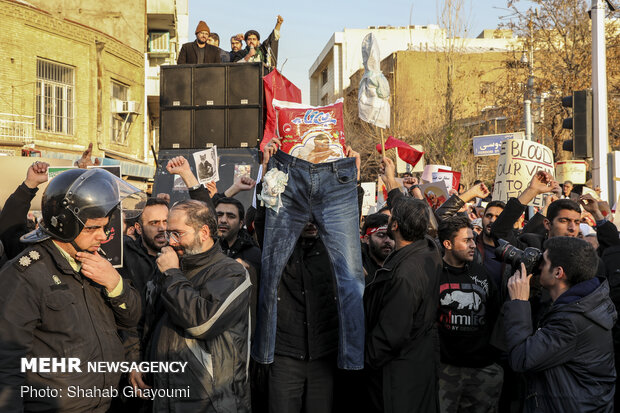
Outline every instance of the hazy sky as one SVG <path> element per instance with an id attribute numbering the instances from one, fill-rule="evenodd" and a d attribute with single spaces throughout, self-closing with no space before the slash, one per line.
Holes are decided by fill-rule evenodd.
<path id="1" fill-rule="evenodd" d="M 399 0 L 378 1 L 362 0 L 353 1 L 347 0 L 315 0 L 311 1 L 287 0 L 248 1 L 244 0 L 233 1 L 189 0 L 189 40 L 196 38 L 193 33 L 199 20 L 205 20 L 212 31 L 218 33 L 221 39 L 221 47 L 226 50 L 230 50 L 229 36 L 252 29 L 257 30 L 261 35 L 261 40 L 267 37 L 276 23 L 276 17 L 279 13 L 284 19 L 278 53 L 278 70 L 283 66 L 282 73 L 302 90 L 302 98 L 305 103 L 309 103 L 309 78 L 308 71 L 334 32 L 341 31 L 345 28 L 362 28 L 386 25 L 397 26 L 438 24 L 438 7 L 434 1 L 424 0 L 407 1 Z M 510 15 L 510 11 L 506 9 L 506 0 L 465 0 L 465 18 L 468 23 L 468 37 L 475 37 L 484 29 L 496 28 L 502 16 Z"/>

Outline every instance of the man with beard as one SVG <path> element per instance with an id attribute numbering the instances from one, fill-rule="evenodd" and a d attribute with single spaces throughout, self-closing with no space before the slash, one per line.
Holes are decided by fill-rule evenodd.
<path id="1" fill-rule="evenodd" d="M 229 197 L 224 197 L 215 200 L 215 208 L 218 221 L 218 234 L 222 251 L 228 256 L 238 261 L 248 270 L 253 269 L 257 275 L 260 273 L 261 259 L 261 251 L 244 227 L 244 220 L 245 212 L 243 204 L 235 198 Z"/>
<path id="2" fill-rule="evenodd" d="M 441 222 L 439 226 L 439 239 L 444 248 L 443 269 L 440 280 L 439 295 L 438 327 L 440 342 L 441 363 L 439 373 L 439 396 L 441 412 L 449 413 L 471 409 L 476 411 L 485 412 L 496 411 L 503 379 L 503 370 L 495 361 L 498 353 L 489 344 L 500 304 L 498 294 L 494 283 L 490 282 L 483 266 L 474 260 L 476 248 L 473 232 L 467 216 L 456 216 Z"/>
<path id="3" fill-rule="evenodd" d="M 435 241 L 426 234 L 429 226 L 429 214 L 425 201 L 404 196 L 399 190 L 395 178 L 395 165 L 391 159 L 384 157 L 381 164 L 385 170 L 386 184 L 389 191 L 388 203 L 392 208 L 388 224 L 388 232 L 395 242 L 395 251 L 386 258 L 382 268 L 377 271 L 375 277 L 366 287 L 364 294 L 364 304 L 366 319 L 365 369 L 368 373 L 367 390 L 373 402 L 365 410 L 371 412 L 438 412 L 437 376 L 438 358 L 436 353 L 437 337 L 436 319 L 437 315 L 439 283 L 442 270 L 441 256 Z"/>
<path id="4" fill-rule="evenodd" d="M 492 225 L 505 208 L 505 203 L 497 200 L 489 202 L 484 210 L 483 216 L 481 220 L 482 228 L 482 234 L 475 236 L 475 242 L 477 253 L 475 260 L 483 263 L 487 273 L 498 286 L 502 278 L 502 263 L 496 258 L 495 251 L 495 239 L 491 235 L 491 227 Z M 462 194 L 458 195 L 452 195 L 436 212 L 437 217 L 441 220 L 446 219 L 456 214 L 470 201 L 477 198 L 485 198 L 490 192 L 484 183 L 480 182 Z"/>
<path id="5" fill-rule="evenodd" d="M 231 62 L 236 62 L 242 58 L 244 53 L 243 47 L 244 35 L 240 33 L 230 38 L 231 47 L 231 51 L 229 53 Z"/>
<path id="6" fill-rule="evenodd" d="M 183 371 L 178 373 L 155 373 L 154 387 L 158 389 L 191 389 L 186 397 L 175 396 L 155 398 L 153 412 L 186 411 L 214 412 L 219 411 L 250 412 L 249 382 L 247 378 L 249 331 L 249 297 L 251 284 L 247 272 L 242 265 L 223 254 L 216 239 L 217 227 L 215 215 L 205 203 L 194 200 L 185 200 L 174 205 L 169 212 L 166 232 L 170 246 L 163 248 L 156 262 L 163 276 L 157 279 L 156 284 L 159 291 L 156 307 L 158 316 L 151 345 L 150 359 L 154 361 L 188 363 Z"/>
<path id="7" fill-rule="evenodd" d="M 363 266 L 365 273 L 366 284 L 371 281 L 374 276 L 377 269 L 381 268 L 385 259 L 394 250 L 394 241 L 387 233 L 388 215 L 377 213 L 367 216 L 361 232 Z"/>
<path id="8" fill-rule="evenodd" d="M 196 39 L 194 42 L 184 43 L 178 57 L 177 64 L 191 64 L 214 63 L 220 63 L 221 61 L 219 48 L 206 43 L 210 34 L 210 30 L 208 26 L 204 21 L 200 21 L 195 31 Z"/>
<path id="9" fill-rule="evenodd" d="M 260 34 L 255 30 L 250 30 L 245 33 L 245 37 L 246 47 L 244 52 L 241 56 L 241 62 L 261 62 L 270 67 L 275 67 L 277 63 L 278 48 L 278 44 L 280 36 L 280 29 L 284 19 L 279 14 L 277 17 L 277 22 L 272 32 L 264 42 L 260 43 Z"/>
<path id="10" fill-rule="evenodd" d="M 118 270 L 123 278 L 130 280 L 140 294 L 142 306 L 142 316 L 136 328 L 128 330 L 120 328 L 119 333 L 125 345 L 128 359 L 136 362 L 144 360 L 143 352 L 151 332 L 149 328 L 149 321 L 152 317 L 150 306 L 150 293 L 153 287 L 152 282 L 160 274 L 156 263 L 156 259 L 162 248 L 168 244 L 165 235 L 167 224 L 168 204 L 163 198 L 148 198 L 145 206 L 135 225 L 135 240 L 125 234 L 123 241 L 124 247 L 123 267 Z M 115 399 L 113 403 L 114 410 L 130 412 L 150 410 L 151 404 L 149 400 L 131 399 Z M 136 388 L 144 385 L 144 376 L 138 372 L 133 372 L 129 375 L 128 382 Z"/>

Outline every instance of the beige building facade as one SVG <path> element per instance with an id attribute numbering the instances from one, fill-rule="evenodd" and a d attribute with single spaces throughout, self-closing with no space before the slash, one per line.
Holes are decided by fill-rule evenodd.
<path id="1" fill-rule="evenodd" d="M 50 158 L 77 159 L 89 143 L 93 143 L 95 156 L 107 158 L 108 163 L 122 163 L 123 174 L 142 179 L 152 178 L 154 170 L 145 121 L 146 96 L 145 89 L 145 39 L 147 35 L 145 2 L 123 2 L 115 0 L 103 2 L 88 2 L 49 0 L 30 1 L 0 0 L 0 19 L 3 29 L 0 33 L 0 61 L 3 68 L 0 72 L 0 154 L 20 156 L 23 148 Z M 117 13 L 108 10 L 124 10 Z"/>

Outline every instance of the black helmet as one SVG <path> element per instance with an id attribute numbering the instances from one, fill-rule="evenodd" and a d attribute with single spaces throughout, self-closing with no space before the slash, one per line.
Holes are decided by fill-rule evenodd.
<path id="1" fill-rule="evenodd" d="M 79 235 L 88 219 L 108 217 L 118 210 L 121 203 L 138 203 L 145 195 L 141 191 L 104 169 L 98 168 L 90 169 L 70 169 L 59 174 L 50 181 L 43 195 L 41 208 L 43 218 L 39 229 L 25 235 L 21 241 L 29 243 L 38 242 L 51 237 L 63 242 L 71 242 Z M 133 205 L 126 210 L 126 214 L 139 213 Z"/>

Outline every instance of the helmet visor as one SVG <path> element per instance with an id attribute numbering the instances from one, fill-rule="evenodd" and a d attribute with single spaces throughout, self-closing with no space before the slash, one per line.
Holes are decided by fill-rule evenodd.
<path id="1" fill-rule="evenodd" d="M 83 223 L 92 218 L 100 218 L 108 216 L 116 209 L 120 208 L 124 211 L 127 218 L 133 218 L 139 215 L 145 204 L 146 194 L 137 188 L 102 168 L 91 168 L 76 179 L 67 192 L 65 198 L 67 208 Z"/>

